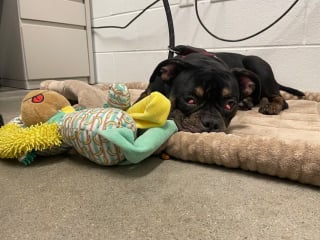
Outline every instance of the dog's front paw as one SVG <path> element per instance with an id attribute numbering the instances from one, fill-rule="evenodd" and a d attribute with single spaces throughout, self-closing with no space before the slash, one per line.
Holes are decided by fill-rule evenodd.
<path id="1" fill-rule="evenodd" d="M 251 110 L 254 106 L 252 99 L 253 98 L 246 97 L 248 98 L 245 98 L 241 101 L 240 101 L 238 105 L 240 110 Z"/>
<path id="2" fill-rule="evenodd" d="M 267 115 L 276 115 L 280 113 L 283 109 L 283 104 L 278 101 L 271 101 L 271 102 L 266 98 L 262 98 L 260 102 L 259 111 L 261 113 Z"/>

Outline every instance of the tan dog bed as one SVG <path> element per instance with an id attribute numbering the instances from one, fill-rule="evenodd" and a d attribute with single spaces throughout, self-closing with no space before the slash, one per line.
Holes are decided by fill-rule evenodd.
<path id="1" fill-rule="evenodd" d="M 305 97 L 299 100 L 288 94 L 283 93 L 289 104 L 289 109 L 276 116 L 263 115 L 257 112 L 257 107 L 250 111 L 239 111 L 232 121 L 227 134 L 223 133 L 204 133 L 198 134 L 183 132 L 175 133 L 162 148 L 173 158 L 189 161 L 220 165 L 230 168 L 240 168 L 244 170 L 255 171 L 260 173 L 289 179 L 304 183 L 320 186 L 320 93 L 307 93 Z M 41 83 L 41 88 L 56 91 L 73 100 L 77 100 L 83 107 L 101 107 L 106 100 L 109 84 L 89 85 L 83 82 L 72 80 L 60 81 L 48 80 Z M 138 96 L 146 87 L 148 83 L 127 83 L 133 102 Z"/>

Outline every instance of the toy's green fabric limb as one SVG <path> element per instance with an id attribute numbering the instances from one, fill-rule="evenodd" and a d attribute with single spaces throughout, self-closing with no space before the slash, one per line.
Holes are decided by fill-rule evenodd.
<path id="1" fill-rule="evenodd" d="M 138 163 L 145 159 L 154 153 L 171 135 L 177 131 L 177 127 L 172 120 L 167 120 L 164 126 L 147 129 L 142 135 L 135 139 L 133 132 L 127 128 L 117 128 L 99 131 L 97 131 L 100 135 L 104 137 L 116 145 L 120 147 L 125 156 L 127 161 L 122 162 L 122 164 Z"/>
<path id="2" fill-rule="evenodd" d="M 26 166 L 30 165 L 34 160 L 36 158 L 36 154 L 35 151 L 32 151 L 27 154 L 27 155 L 20 158 L 18 160 Z"/>

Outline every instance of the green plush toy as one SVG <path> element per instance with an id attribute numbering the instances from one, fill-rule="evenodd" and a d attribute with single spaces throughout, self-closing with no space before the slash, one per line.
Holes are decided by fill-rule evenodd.
<path id="1" fill-rule="evenodd" d="M 47 150 L 54 147 L 59 147 L 62 143 L 75 149 L 78 153 L 92 161 L 101 165 L 110 165 L 134 163 L 138 163 L 152 154 L 177 130 L 175 123 L 167 119 L 170 109 L 170 101 L 157 91 L 132 106 L 126 111 L 119 108 L 109 107 L 110 103 L 117 107 L 121 106 L 125 109 L 130 106 L 130 95 L 125 85 L 113 85 L 110 92 L 109 97 L 108 107 L 104 108 L 99 108 L 85 109 L 77 111 L 63 100 L 63 96 L 55 92 L 43 90 L 36 90 L 32 91 L 23 99 L 21 107 L 21 118 L 22 122 L 28 122 L 28 126 L 24 128 L 14 123 L 8 124 L 0 129 L 0 158 L 16 158 L 27 165 L 31 163 L 35 151 L 40 151 Z M 142 135 L 137 136 L 137 128 L 146 130 Z M 123 93 L 120 97 L 116 93 L 115 89 Z"/>

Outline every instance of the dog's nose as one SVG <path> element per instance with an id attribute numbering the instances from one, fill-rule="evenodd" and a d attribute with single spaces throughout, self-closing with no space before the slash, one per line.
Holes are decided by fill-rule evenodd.
<path id="1" fill-rule="evenodd" d="M 201 120 L 201 122 L 204 128 L 208 132 L 218 132 L 225 131 L 226 128 L 224 122 L 222 120 L 213 118 L 214 117 L 202 117 Z"/>

